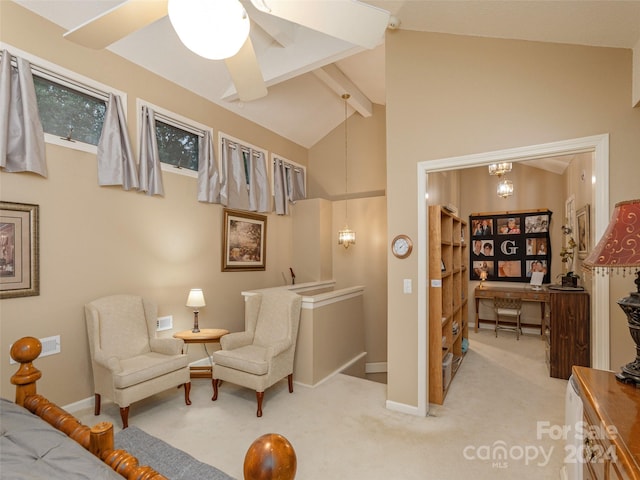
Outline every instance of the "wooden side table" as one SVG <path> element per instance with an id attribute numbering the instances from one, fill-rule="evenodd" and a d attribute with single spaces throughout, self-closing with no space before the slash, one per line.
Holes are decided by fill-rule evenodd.
<path id="1" fill-rule="evenodd" d="M 173 337 L 182 339 L 186 345 L 194 343 L 198 343 L 202 344 L 209 359 L 211 358 L 206 348 L 206 343 L 219 343 L 221 337 L 229 333 L 229 331 L 225 329 L 201 329 L 198 333 L 194 333 L 190 330 L 181 331 L 174 334 Z M 190 366 L 190 378 L 212 378 L 212 365 L 207 366 Z"/>

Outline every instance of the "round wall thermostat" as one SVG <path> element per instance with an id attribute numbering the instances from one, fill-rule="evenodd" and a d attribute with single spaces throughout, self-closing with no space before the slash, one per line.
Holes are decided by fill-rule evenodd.
<path id="1" fill-rule="evenodd" d="M 391 244 L 392 253 L 398 258 L 403 259 L 408 257 L 411 253 L 413 245 L 411 239 L 407 235 L 401 234 L 394 238 Z"/>

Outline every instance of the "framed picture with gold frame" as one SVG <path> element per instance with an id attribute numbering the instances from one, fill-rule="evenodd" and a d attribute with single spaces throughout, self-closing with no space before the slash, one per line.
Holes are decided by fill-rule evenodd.
<path id="1" fill-rule="evenodd" d="M 590 205 L 587 204 L 576 211 L 577 239 L 576 237 L 578 256 L 581 259 L 585 259 L 588 253 L 589 247 L 589 238 L 590 220 L 589 216 L 590 212 Z"/>
<path id="2" fill-rule="evenodd" d="M 223 232 L 222 271 L 256 271 L 265 270 L 266 264 L 267 216 L 247 212 L 224 209 Z"/>
<path id="3" fill-rule="evenodd" d="M 39 205 L 5 202 L 0 202 L 0 299 L 18 297 L 35 296 L 39 295 Z"/>

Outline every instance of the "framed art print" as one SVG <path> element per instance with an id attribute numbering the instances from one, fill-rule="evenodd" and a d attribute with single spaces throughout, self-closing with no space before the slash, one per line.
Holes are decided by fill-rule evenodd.
<path id="1" fill-rule="evenodd" d="M 7 298 L 31 296 L 39 295 L 39 205 L 5 202 L 0 202 L 0 298 Z"/>
<path id="2" fill-rule="evenodd" d="M 589 213 L 590 207 L 588 203 L 584 206 L 576 211 L 577 237 L 577 243 L 578 257 L 581 259 L 585 259 L 588 253 L 589 241 L 589 234 L 590 224 Z"/>
<path id="3" fill-rule="evenodd" d="M 266 270 L 266 237 L 267 217 L 249 212 L 224 209 L 222 271 L 253 271 Z"/>

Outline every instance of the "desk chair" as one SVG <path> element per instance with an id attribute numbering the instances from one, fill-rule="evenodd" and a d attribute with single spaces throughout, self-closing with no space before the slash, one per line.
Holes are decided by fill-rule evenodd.
<path id="1" fill-rule="evenodd" d="M 502 297 L 496 296 L 494 299 L 495 326 L 495 333 L 497 338 L 498 329 L 515 331 L 517 341 L 522 333 L 521 324 L 521 319 L 522 299 L 518 298 Z M 504 318 L 514 320 L 515 320 L 515 326 L 502 324 L 499 321 Z"/>

